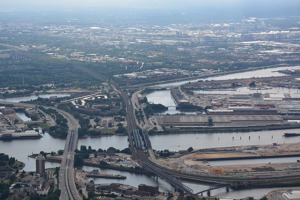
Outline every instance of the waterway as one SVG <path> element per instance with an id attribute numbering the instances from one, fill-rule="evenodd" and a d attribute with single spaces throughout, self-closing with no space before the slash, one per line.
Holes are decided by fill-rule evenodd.
<path id="1" fill-rule="evenodd" d="M 150 138 L 153 149 L 160 150 L 168 149 L 172 151 L 185 150 L 192 146 L 195 149 L 213 148 L 222 147 L 238 146 L 249 145 L 261 145 L 277 143 L 278 144 L 282 144 L 300 142 L 300 137 L 283 137 L 283 132 L 300 132 L 300 129 L 291 129 L 289 130 L 275 130 L 267 131 L 247 132 L 225 133 L 191 133 L 163 135 L 156 135 L 150 136 Z"/>
<path id="2" fill-rule="evenodd" d="M 168 109 L 168 110 L 164 112 L 160 113 L 163 115 L 168 114 L 177 114 L 181 113 L 180 111 L 176 110 L 176 104 L 172 97 L 170 93 L 170 90 L 161 90 L 159 91 L 155 91 L 150 93 L 146 95 L 148 102 L 156 104 L 161 104 L 169 108 Z"/>
<path id="3" fill-rule="evenodd" d="M 257 70 L 250 71 L 244 72 L 236 73 L 225 75 L 212 77 L 201 79 L 196 79 L 185 81 L 181 81 L 168 83 L 155 85 L 155 86 L 164 87 L 173 87 L 178 86 L 191 82 L 196 82 L 202 80 L 222 80 L 235 79 L 239 79 L 243 78 L 243 79 L 255 77 L 257 78 L 268 77 L 273 77 L 284 76 L 286 75 L 277 71 L 284 70 L 300 70 L 300 66 L 292 66 L 290 67 L 283 67 L 269 68 Z"/>
<path id="4" fill-rule="evenodd" d="M 123 176 L 126 176 L 127 178 L 123 180 L 116 180 L 101 178 L 90 178 L 87 180 L 94 180 L 95 183 L 100 184 L 104 184 L 117 183 L 130 185 L 136 187 L 140 184 L 144 184 L 154 186 L 159 186 L 159 190 L 163 192 L 166 191 L 171 191 L 174 189 L 173 188 L 170 184 L 163 180 L 159 178 L 157 180 L 155 177 L 137 174 L 126 172 L 119 171 L 107 169 L 101 169 L 93 167 L 85 166 L 82 169 L 86 171 L 91 171 L 94 169 L 98 169 L 100 173 L 111 174 L 115 174 L 115 175 L 119 174 Z"/>
<path id="5" fill-rule="evenodd" d="M 300 142 L 300 137 L 286 138 L 282 136 L 284 132 L 300 132 L 300 129 L 293 130 L 282 130 L 236 133 L 224 133 L 204 134 L 190 133 L 171 135 L 159 135 L 149 136 L 154 149 L 159 150 L 169 149 L 174 151 L 186 149 L 192 147 L 195 149 L 236 146 L 247 145 L 259 145 L 276 143 L 280 144 L 289 143 Z M 26 164 L 24 171 L 35 171 L 35 160 L 26 156 L 43 151 L 47 152 L 56 151 L 64 148 L 65 140 L 57 139 L 52 138 L 49 134 L 45 133 L 42 139 L 36 140 L 17 140 L 6 142 L 0 140 L 0 152 L 12 156 Z M 119 149 L 125 149 L 128 145 L 127 136 L 107 136 L 99 138 L 89 138 L 79 139 L 78 146 L 83 145 L 90 146 L 95 149 L 106 149 L 112 146 Z M 127 176 L 127 180 L 121 180 L 126 184 L 136 186 L 141 183 L 152 185 L 159 185 L 161 190 L 171 190 L 172 188 L 169 184 L 160 179 L 156 179 L 143 175 L 137 175 L 126 172 L 109 170 L 102 173 L 120 174 Z M 275 188 L 268 188 L 266 189 L 259 189 L 225 192 L 225 189 L 220 189 L 212 192 L 211 194 L 221 197 L 234 198 L 242 198 L 250 196 L 259 198 Z M 175 114 L 179 112 L 174 108 L 175 104 L 170 94 L 170 90 L 158 91 L 148 94 L 147 98 L 150 102 L 157 103 L 161 103 L 176 110 L 168 110 L 165 114 Z M 296 67 L 290 67 L 256 70 L 254 75 L 261 77 L 279 76 L 278 70 L 287 69 L 300 69 L 300 65 Z M 32 100 L 39 97 L 48 98 L 51 96 L 56 96 L 60 97 L 70 95 L 68 94 L 46 94 L 44 95 L 4 99 L 8 101 L 16 102 Z M 222 76 L 226 79 L 242 78 L 249 78 L 253 76 L 252 73 L 245 72 Z M 207 186 L 188 182 L 184 182 L 196 192 L 209 188 Z M 96 179 L 96 183 L 105 183 L 118 182 L 118 180 Z M 60 165 L 55 163 L 47 163 L 45 167 L 55 167 Z M 174 86 L 183 84 L 190 81 L 167 84 Z M 95 168 L 88 167 L 83 169 L 89 171 Z M 222 77 L 213 77 L 223 81 Z"/>
<path id="6" fill-rule="evenodd" d="M 294 98 L 300 98 L 300 90 L 293 88 L 283 88 L 279 87 L 269 88 L 264 88 L 250 89 L 246 87 L 241 87 L 236 89 L 230 90 L 217 90 L 209 91 L 199 90 L 193 91 L 197 94 L 203 94 L 201 95 L 210 94 L 252 94 L 258 92 L 263 93 L 268 93 L 279 98 L 284 98 L 284 94 L 290 94 Z M 253 71 L 238 73 L 222 76 L 206 78 L 207 79 L 199 79 L 188 81 L 175 82 L 166 84 L 156 85 L 161 87 L 178 86 L 186 83 L 201 80 L 223 80 L 240 78 L 263 77 L 280 76 L 285 75 L 278 72 L 279 70 L 290 69 L 299 69 L 300 71 L 300 66 L 295 66 L 293 67 L 285 67 L 271 68 Z M 163 115 L 170 114 L 180 114 L 184 113 L 176 109 L 176 104 L 171 95 L 170 90 L 158 90 L 150 93 L 146 95 L 147 99 L 151 103 L 161 104 L 168 107 L 168 111 L 159 114 Z M 184 112 L 187 114 L 196 114 L 194 113 Z"/>
<path id="7" fill-rule="evenodd" d="M 17 102 L 27 101 L 34 100 L 40 97 L 41 98 L 49 98 L 53 96 L 60 97 L 65 97 L 70 96 L 70 94 L 64 93 L 54 93 L 50 94 L 47 94 L 33 95 L 21 97 L 17 97 L 9 98 L 0 99 L 0 101 Z"/>
<path id="8" fill-rule="evenodd" d="M 45 133 L 41 139 L 23 140 L 4 141 L 0 141 L 0 152 L 15 157 L 16 159 L 25 163 L 25 167 L 24 170 L 27 171 L 35 171 L 35 160 L 31 158 L 27 156 L 30 155 L 34 153 L 39 153 L 40 151 L 49 152 L 53 151 L 56 152 L 61 149 L 63 149 L 65 144 L 65 140 L 60 139 L 56 139 L 52 137 L 47 133 Z M 53 163 L 48 163 L 47 161 L 46 166 L 47 168 L 51 168 L 54 167 L 59 166 L 59 164 Z"/>
<path id="9" fill-rule="evenodd" d="M 300 142 L 300 137 L 288 138 L 281 137 L 284 130 L 279 131 L 266 131 L 243 133 L 227 133 L 205 134 L 198 134 L 192 133 L 188 134 L 168 135 L 159 135 L 149 136 L 154 149 L 164 150 L 162 149 L 179 150 L 186 149 L 191 146 L 195 149 L 208 148 L 227 146 L 235 146 L 257 144 L 271 144 L 275 142 L 280 143 L 278 144 Z M 45 133 L 42 139 L 36 140 L 16 140 L 8 142 L 0 141 L 0 152 L 13 156 L 26 164 L 24 170 L 29 171 L 35 171 L 35 160 L 27 157 L 29 155 L 43 151 L 48 152 L 62 150 L 66 141 L 52 138 L 49 134 Z M 150 177 L 143 175 L 137 175 L 126 172 L 121 172 L 112 170 L 100 171 L 106 173 L 119 174 L 127 176 L 127 180 L 118 180 L 96 179 L 95 183 L 105 183 L 118 182 L 135 186 L 141 183 L 152 185 L 159 185 L 161 191 L 172 188 L 169 184 L 160 179 L 157 180 L 152 177 Z M 91 146 L 95 149 L 106 149 L 112 146 L 119 149 L 127 148 L 128 144 L 126 136 L 107 136 L 99 138 L 89 138 L 79 139 L 78 146 L 82 145 Z M 269 191 L 274 190 L 271 188 L 267 189 L 260 189 L 237 191 L 226 193 L 224 188 L 212 192 L 212 195 L 220 195 L 224 197 L 238 198 L 250 196 L 256 196 L 261 197 Z M 191 183 L 186 183 L 195 191 L 201 191 L 208 188 L 208 186 Z M 47 163 L 45 167 L 56 167 L 60 164 L 54 163 Z M 84 170 L 91 171 L 94 167 L 84 167 Z M 291 132 L 300 131 L 300 130 L 288 130 Z"/>
<path id="10" fill-rule="evenodd" d="M 98 150 L 99 148 L 104 149 L 108 149 L 109 147 L 113 147 L 121 150 L 127 148 L 129 145 L 128 140 L 127 142 L 128 136 L 122 136 L 114 135 L 112 136 L 106 136 L 94 138 L 90 137 L 79 139 L 78 143 L 78 147 L 79 149 L 81 145 L 90 146 L 93 148 L 91 149 L 96 149 Z"/>

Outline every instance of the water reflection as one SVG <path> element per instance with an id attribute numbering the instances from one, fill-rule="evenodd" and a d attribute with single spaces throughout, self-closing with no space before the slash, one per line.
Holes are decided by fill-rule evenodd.
<path id="1" fill-rule="evenodd" d="M 160 113 L 160 114 L 164 115 L 169 114 L 182 114 L 180 113 L 196 114 L 193 112 L 182 112 L 178 110 L 176 110 L 176 104 L 171 95 L 170 90 L 158 90 L 160 91 L 155 91 L 150 93 L 146 95 L 148 102 L 156 104 L 161 104 L 169 108 L 168 109 L 168 110 L 164 112 Z"/>
<path id="2" fill-rule="evenodd" d="M 49 98 L 53 96 L 55 96 L 59 98 L 60 97 L 65 97 L 70 96 L 70 94 L 64 93 L 55 93 L 51 94 L 47 94 L 33 95 L 21 97 L 16 97 L 10 98 L 0 99 L 0 101 L 15 102 L 27 101 L 34 100 L 40 97 L 41 98 Z"/>
<path id="3" fill-rule="evenodd" d="M 125 136 L 112 135 L 114 136 L 106 136 L 94 138 L 88 137 L 79 139 L 78 143 L 78 147 L 79 149 L 81 145 L 90 146 L 94 149 L 98 150 L 99 148 L 104 149 L 108 149 L 109 147 L 113 147 L 117 148 L 121 150 L 128 147 L 129 145 L 127 140 L 128 136 L 124 135 Z"/>
<path id="4" fill-rule="evenodd" d="M 215 77 L 211 77 L 203 79 L 196 79 L 192 80 L 175 82 L 163 84 L 159 84 L 155 86 L 164 87 L 169 87 L 178 86 L 191 82 L 195 82 L 201 80 L 226 80 L 231 79 L 250 78 L 255 77 L 259 78 L 264 77 L 269 77 L 284 76 L 286 75 L 278 72 L 280 70 L 292 70 L 296 69 L 299 70 L 300 68 L 300 66 L 293 66 L 289 67 L 280 67 L 264 69 L 251 71 L 246 72 L 236 73 L 225 75 Z"/>
<path id="5" fill-rule="evenodd" d="M 187 148 L 192 147 L 195 149 L 211 148 L 220 147 L 241 146 L 244 145 L 261 145 L 277 143 L 279 144 L 300 142 L 300 137 L 293 137 L 291 138 L 283 137 L 283 132 L 300 132 L 300 129 L 291 129 L 289 130 L 273 130 L 267 131 L 232 133 L 191 133 L 167 135 L 156 135 L 150 136 L 150 138 L 153 149 L 160 150 L 168 149 L 173 151 L 184 150 L 189 149 Z"/>
<path id="6" fill-rule="evenodd" d="M 31 140 L 32 139 L 24 140 L 2 141 L 0 141 L 1 154 L 2 153 L 4 153 L 8 155 L 16 158 L 16 159 L 25 163 L 25 167 L 24 170 L 27 171 L 34 171 L 35 169 L 35 160 L 28 157 L 28 155 L 30 155 L 33 153 L 39 153 L 40 151 L 49 152 L 53 151 L 57 152 L 58 150 L 63 149 L 65 144 L 65 140 L 52 138 L 48 133 L 45 133 L 41 139 L 37 139 Z M 46 167 L 49 167 L 58 166 L 58 165 L 54 163 L 52 164 L 47 164 Z"/>

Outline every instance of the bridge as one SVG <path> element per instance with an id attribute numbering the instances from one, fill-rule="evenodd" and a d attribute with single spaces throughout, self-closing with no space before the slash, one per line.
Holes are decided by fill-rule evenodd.
<path id="1" fill-rule="evenodd" d="M 62 191 L 60 199 L 65 199 L 78 200 L 82 199 L 79 194 L 76 187 L 75 183 L 75 179 L 74 160 L 75 152 L 74 152 L 77 146 L 78 138 L 78 131 L 79 125 L 77 121 L 73 116 L 66 112 L 61 110 L 56 110 L 58 111 L 68 120 L 69 132 L 66 139 L 63 156 L 62 158 L 61 165 L 59 173 L 59 189 Z"/>
<path id="2" fill-rule="evenodd" d="M 135 155 L 138 161 L 146 170 L 155 174 L 168 182 L 172 185 L 179 190 L 188 193 L 186 194 L 194 195 L 192 189 L 186 186 L 179 180 L 164 171 L 147 157 L 153 155 L 151 143 L 148 134 L 144 131 L 139 128 L 136 122 L 134 113 L 134 109 L 130 99 L 126 93 L 122 90 L 115 90 L 119 92 L 119 93 L 123 100 L 126 105 L 127 111 L 126 120 L 127 118 L 128 135 L 128 139 L 130 148 L 133 155 Z"/>
<path id="3" fill-rule="evenodd" d="M 229 190 L 229 187 L 232 185 L 226 184 L 215 184 L 217 185 L 213 185 L 209 187 L 209 188 L 196 193 L 194 194 L 199 195 L 200 193 L 202 197 L 203 193 L 207 192 L 209 197 L 210 195 L 210 191 L 221 188 L 226 188 L 226 192 L 230 191 Z"/>
<path id="4" fill-rule="evenodd" d="M 185 185 L 178 179 L 162 170 L 160 167 L 149 159 L 148 160 L 148 155 L 151 153 L 148 151 L 152 151 L 150 140 L 147 133 L 146 133 L 139 129 L 135 128 L 133 130 L 131 135 L 132 139 L 130 140 L 135 149 L 135 154 L 137 157 L 139 162 L 146 170 L 155 174 L 161 178 L 165 180 L 172 185 L 177 189 L 191 195 L 194 195 L 192 189 Z"/>
<path id="5" fill-rule="evenodd" d="M 155 163 L 150 160 L 144 155 L 139 155 L 139 159 L 142 166 L 147 170 L 155 174 L 161 178 L 165 180 L 172 185 L 177 189 L 182 191 L 188 194 L 193 195 L 193 190 L 187 186 L 185 185 L 178 179 L 161 170 Z"/>
<path id="6" fill-rule="evenodd" d="M 66 118 L 68 122 L 68 127 L 69 129 L 65 144 L 64 151 L 61 163 L 59 174 L 59 189 L 61 190 L 61 194 L 60 199 L 67 200 L 80 200 L 82 199 L 77 190 L 75 183 L 75 179 L 74 160 L 75 150 L 77 146 L 78 138 L 78 128 L 80 127 L 76 119 L 70 114 L 62 110 L 55 108 L 56 107 L 42 106 L 47 109 L 49 108 L 54 109 Z M 27 108 L 36 108 L 36 105 L 23 103 L 12 102 L 8 102 L 0 101 L 1 104 L 10 104 L 16 106 Z"/>

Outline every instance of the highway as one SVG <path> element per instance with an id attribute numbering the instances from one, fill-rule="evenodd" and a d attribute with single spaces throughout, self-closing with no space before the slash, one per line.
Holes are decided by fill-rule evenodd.
<path id="1" fill-rule="evenodd" d="M 76 187 L 75 182 L 74 160 L 75 152 L 76 147 L 77 149 L 78 137 L 78 131 L 79 125 L 77 121 L 73 116 L 66 112 L 61 110 L 55 109 L 67 119 L 69 128 L 69 134 L 67 135 L 63 156 L 59 173 L 59 189 L 61 190 L 61 194 L 60 199 L 65 200 L 69 199 L 70 200 L 78 200 L 82 199 L 79 194 Z"/>
<path id="2" fill-rule="evenodd" d="M 42 106 L 45 108 L 50 109 L 48 108 L 54 109 L 66 118 L 68 122 L 69 132 L 66 139 L 63 156 L 59 173 L 59 189 L 61 190 L 61 194 L 60 199 L 63 200 L 80 200 L 82 199 L 79 194 L 76 187 L 75 182 L 74 160 L 75 152 L 74 152 L 77 147 L 78 139 L 78 128 L 80 127 L 77 120 L 70 114 L 62 110 L 58 109 L 54 107 L 50 107 Z M 0 101 L 0 104 L 10 104 L 16 106 L 31 108 L 35 108 L 36 106 L 37 105 L 23 103 L 9 102 Z"/>
<path id="3" fill-rule="evenodd" d="M 127 94 L 122 90 L 115 90 L 118 91 L 123 100 L 126 105 L 127 111 L 126 119 L 127 119 L 128 134 L 128 138 L 131 151 L 134 157 L 136 157 L 139 163 L 147 170 L 155 174 L 161 178 L 165 180 L 175 187 L 175 188 L 188 194 L 193 195 L 193 190 L 185 185 L 178 179 L 161 170 L 155 163 L 148 158 L 149 154 L 152 150 L 151 144 L 148 135 L 145 131 L 140 130 L 136 122 L 134 114 L 134 108 Z"/>
<path id="4" fill-rule="evenodd" d="M 176 188 L 189 194 L 195 196 L 192 190 L 183 184 L 178 178 L 186 180 L 211 184 L 230 185 L 234 187 L 244 186 L 251 185 L 255 187 L 255 185 L 259 186 L 260 185 L 262 186 L 271 184 L 275 181 L 279 183 L 279 182 L 284 181 L 289 182 L 298 178 L 294 175 L 290 176 L 288 175 L 268 177 L 233 177 L 206 175 L 194 174 L 190 174 L 178 171 L 179 170 L 169 169 L 163 166 L 156 164 L 154 160 L 148 157 L 151 149 L 152 150 L 150 141 L 148 135 L 145 131 L 140 130 L 135 119 L 134 112 L 134 108 L 126 92 L 120 89 L 119 90 L 120 94 L 126 104 L 127 111 L 127 115 L 126 117 L 128 125 L 128 139 L 130 146 L 130 148 L 134 156 L 143 167 L 147 170 L 151 172 L 164 179 Z"/>

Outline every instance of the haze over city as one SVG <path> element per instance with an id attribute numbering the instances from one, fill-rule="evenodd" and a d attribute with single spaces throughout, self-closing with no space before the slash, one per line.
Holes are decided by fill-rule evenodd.
<path id="1" fill-rule="evenodd" d="M 208 1 L 202 0 L 162 0 L 164 1 L 156 0 L 149 1 L 147 0 L 87 0 L 83 1 L 79 0 L 45 0 L 41 1 L 33 0 L 2 0 L 0 9 L 2 12 L 13 11 L 22 11 L 20 12 L 29 11 L 35 12 L 46 11 L 65 11 L 82 12 L 92 10 L 94 15 L 100 14 L 96 12 L 101 12 L 107 9 L 114 14 L 118 14 L 119 10 L 127 11 L 129 15 L 131 12 L 155 11 L 162 11 L 160 12 L 172 11 L 191 12 L 203 16 L 208 15 L 212 17 L 220 15 L 224 16 L 233 14 L 232 11 L 239 15 L 247 16 L 252 14 L 254 16 L 258 14 L 262 16 L 273 15 L 277 15 L 279 16 L 287 14 L 291 16 L 297 14 L 300 7 L 300 2 L 296 0 L 266 0 L 262 1 L 258 0 L 212 0 Z"/>
<path id="2" fill-rule="evenodd" d="M 300 199 L 300 17 L 300 0 L 84 0 L 1 0 L 0 7 L 0 199 L 10 200 L 15 199 L 46 200 L 115 199 L 176 200 L 255 199 L 259 200 Z"/>

